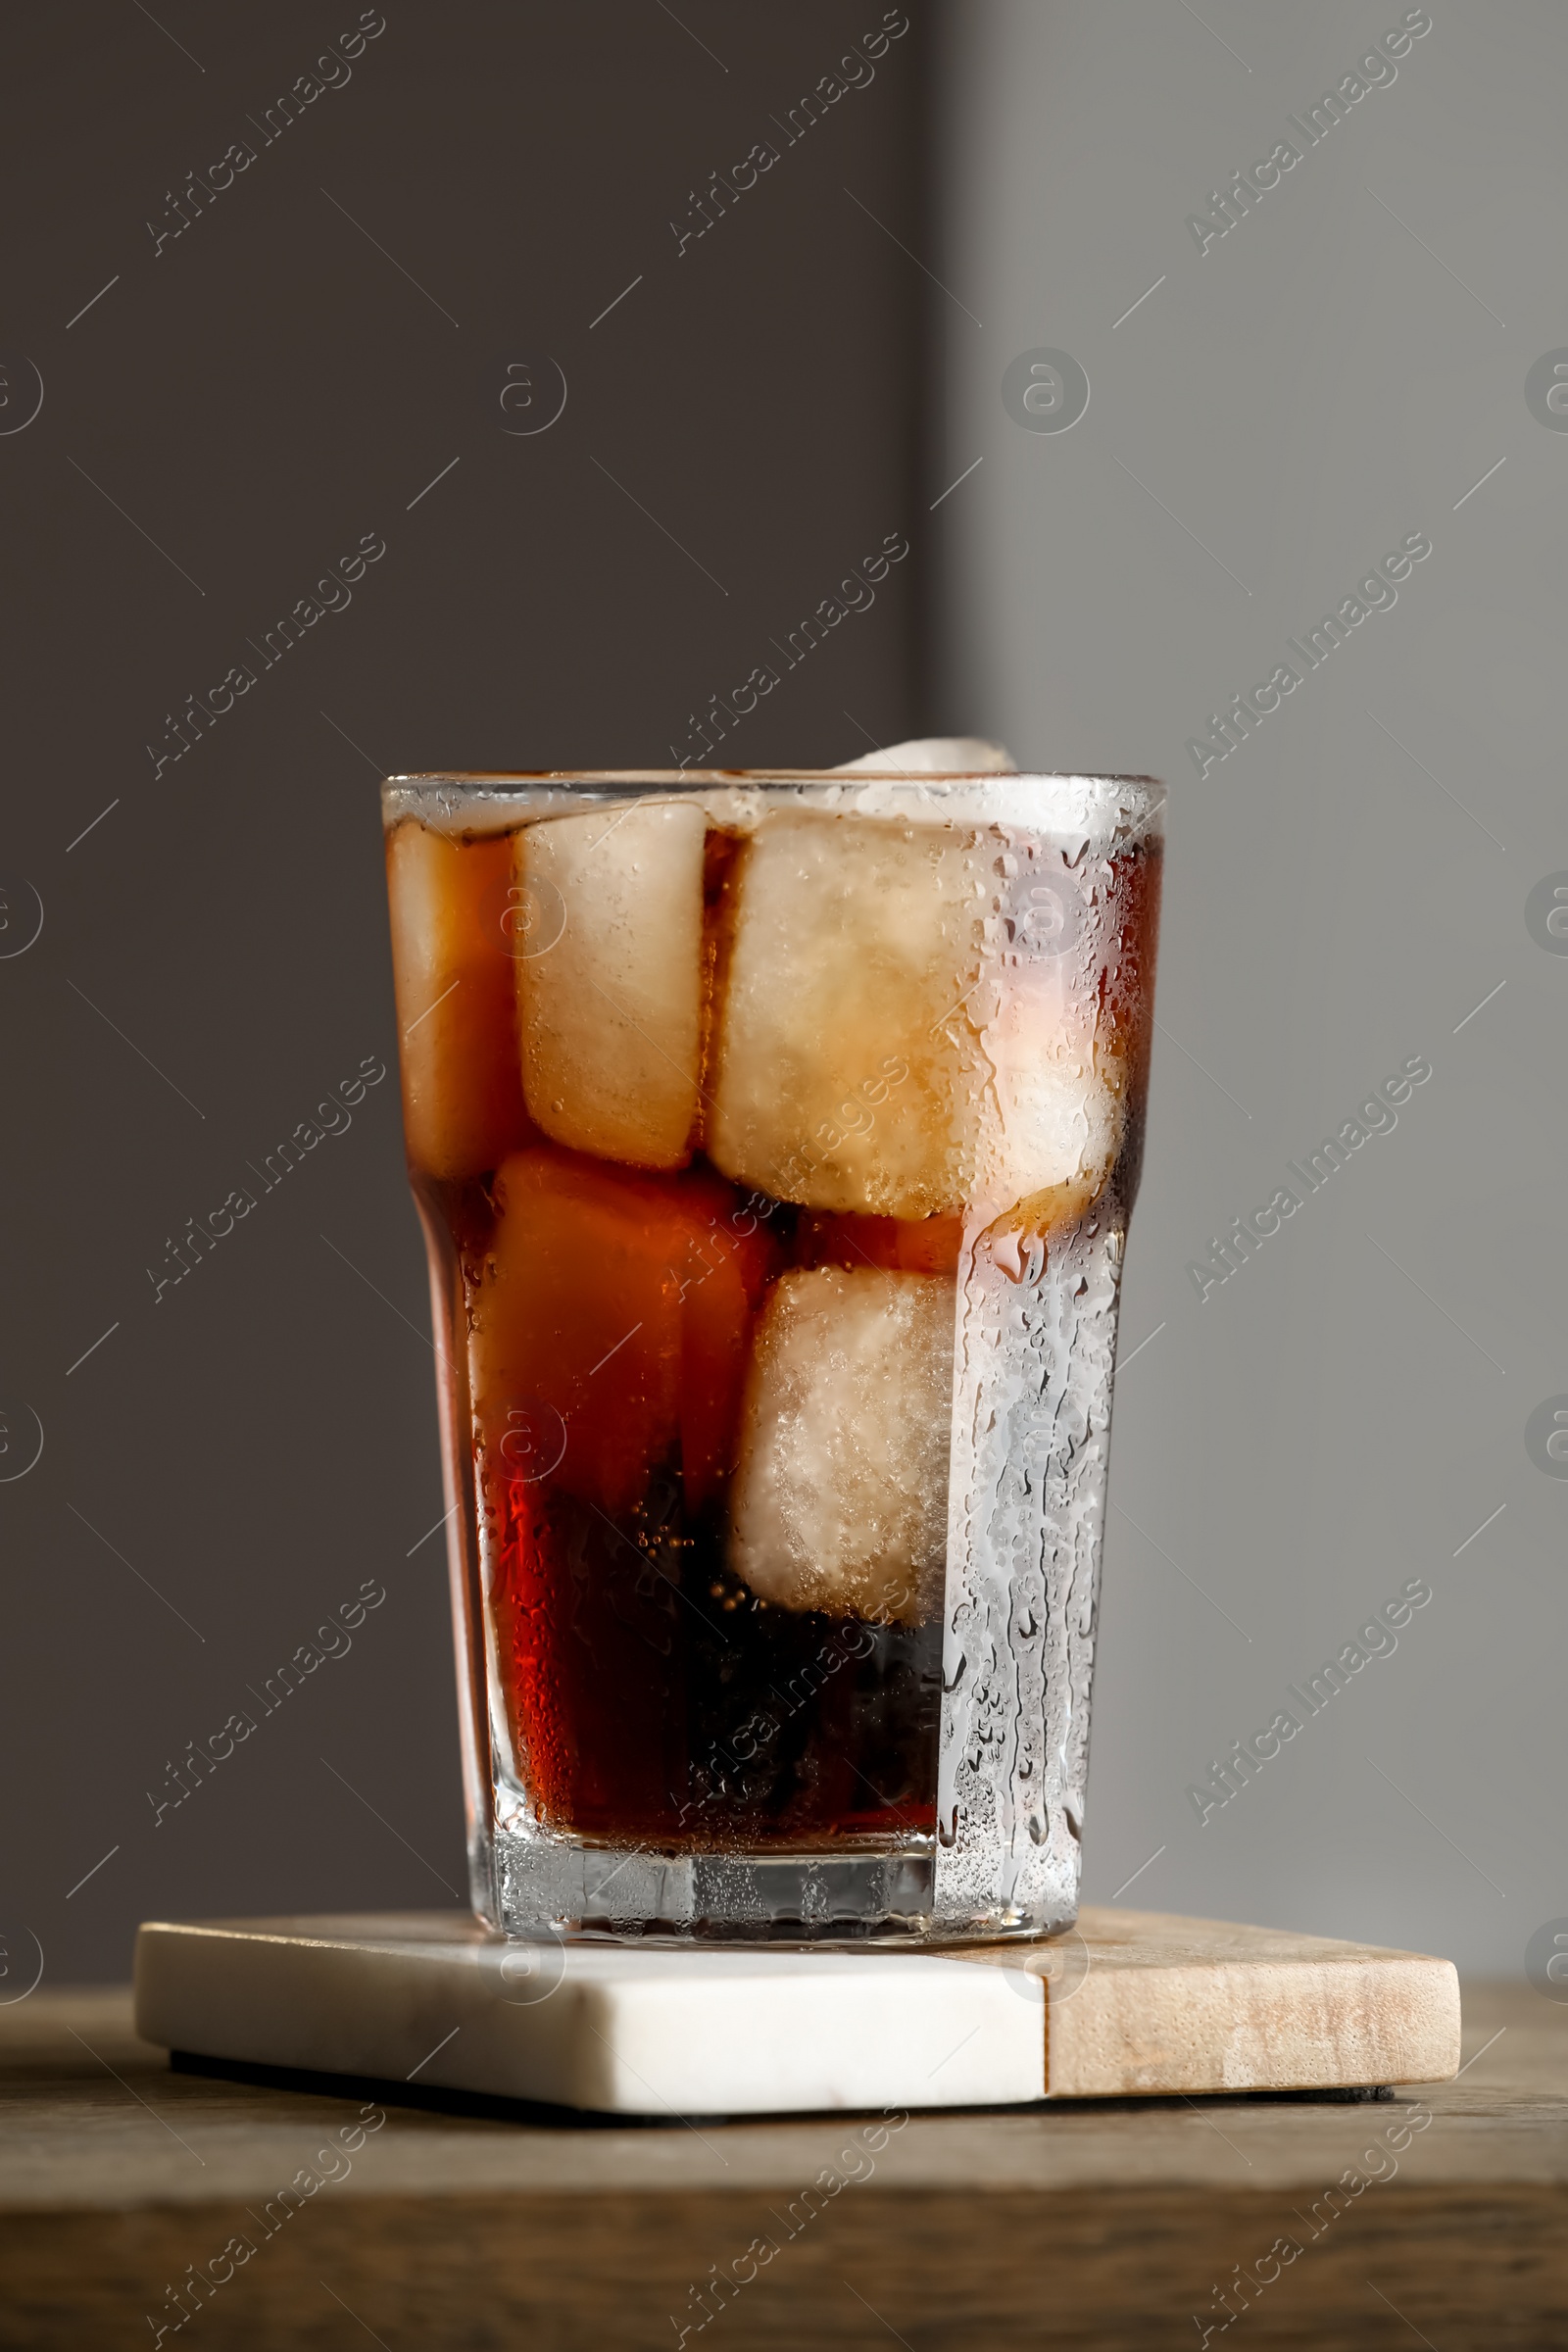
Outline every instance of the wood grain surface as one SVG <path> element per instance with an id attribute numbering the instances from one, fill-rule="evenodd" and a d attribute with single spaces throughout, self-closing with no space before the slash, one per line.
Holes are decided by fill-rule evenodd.
<path id="1" fill-rule="evenodd" d="M 1030 1966 L 1037 1956 L 1055 1973 L 1047 1985 L 1047 2090 L 1052 2098 L 1408 2082 L 1446 2079 L 1461 2062 L 1458 1984 L 1451 1964 L 1442 1959 L 1250 1926 L 1109 1907 L 1084 1906 L 1075 1933 L 1039 1947 L 995 1946 L 975 1956 L 1003 1966 Z"/>
<path id="2" fill-rule="evenodd" d="M 1057 2104 L 1023 2111 L 724 2123 L 699 2117 L 635 2128 L 371 2084 L 240 2081 L 178 2071 L 132 2034 L 126 1994 L 40 1992 L 0 2018 L 0 2344 L 84 2351 L 164 2343 L 341 2352 L 378 2339 L 389 2352 L 603 2352 L 686 2344 L 994 2352 L 999 2341 L 1107 2352 L 1202 2341 L 1321 2347 L 1432 2345 L 1440 2352 L 1561 2352 L 1568 2343 L 1568 2012 L 1524 1987 L 1466 1987 L 1464 2067 L 1453 2082 L 1378 2100 L 1256 2096 Z M 196 2314 L 174 2332 L 179 2282 Z"/>

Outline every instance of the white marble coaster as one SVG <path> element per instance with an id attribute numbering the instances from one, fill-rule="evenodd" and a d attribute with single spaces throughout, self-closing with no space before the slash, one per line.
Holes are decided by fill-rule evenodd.
<path id="1" fill-rule="evenodd" d="M 1444 1960 L 1227 1925 L 1102 1909 L 1084 1911 L 1077 1931 L 1047 1945 L 993 1945 L 956 1953 L 647 1949 L 631 1946 L 507 1943 L 458 1912 L 144 1924 L 135 1961 L 136 2029 L 147 2040 L 191 2055 L 486 2093 L 606 2113 L 681 2116 L 1018 2104 L 1048 2098 L 1364 2085 L 1445 2079 L 1458 2067 L 1459 2012 L 1455 1971 Z"/>

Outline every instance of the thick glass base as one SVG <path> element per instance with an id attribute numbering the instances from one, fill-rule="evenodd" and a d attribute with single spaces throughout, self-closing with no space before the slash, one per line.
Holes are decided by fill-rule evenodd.
<path id="1" fill-rule="evenodd" d="M 913 1839 L 901 1851 L 795 1855 L 697 1853 L 673 1854 L 582 1845 L 570 1840 L 522 1837 L 496 1830 L 488 1869 L 474 1873 L 488 1897 L 476 1907 L 507 1936 L 675 1945 L 727 1944 L 931 1945 L 1045 1936 L 1072 1927 L 1074 1908 L 1024 1911 L 1001 1905 L 959 1918 L 939 1915 L 935 1841 Z"/>

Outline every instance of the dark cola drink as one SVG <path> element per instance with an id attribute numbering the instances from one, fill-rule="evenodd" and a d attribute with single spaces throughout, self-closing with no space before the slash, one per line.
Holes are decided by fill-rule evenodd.
<path id="1" fill-rule="evenodd" d="M 386 788 L 387 844 L 409 1162 L 432 1256 L 477 1907 L 509 1930 L 727 1937 L 995 1933 L 1049 1924 L 1021 1888 L 1049 1824 L 1050 1573 L 1025 1611 L 1000 1595 L 989 1546 L 1057 1516 L 1053 1542 L 1095 1551 L 1104 1446 L 1082 1443 L 1053 1504 L 1051 1381 L 1074 1418 L 1077 1367 L 1107 1396 L 1117 1269 L 1142 1142 L 1159 877 L 1158 788 L 1096 783 L 1064 809 L 1061 778 L 821 776 L 411 779 Z M 1051 1284 L 1083 1260 L 1070 1292 L 1085 1338 L 1063 1337 Z M 987 1698 L 978 1662 L 1000 1634 L 1011 1664 Z M 1025 1668 L 1039 1616 L 1039 1690 Z M 1009 1882 L 1003 1835 L 1024 1849 Z M 998 1452 L 998 1412 L 1019 1429 Z"/>

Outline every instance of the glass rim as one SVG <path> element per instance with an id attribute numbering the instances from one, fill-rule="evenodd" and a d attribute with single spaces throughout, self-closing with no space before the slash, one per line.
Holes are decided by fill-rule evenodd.
<path id="1" fill-rule="evenodd" d="M 759 768 L 649 769 L 630 767 L 586 770 L 435 771 L 388 776 L 380 788 L 382 825 L 388 835 L 412 820 L 453 837 L 507 832 L 526 823 L 645 802 L 703 804 L 721 824 L 726 816 L 744 828 L 768 812 L 798 807 L 841 816 L 858 815 L 938 825 L 1002 825 L 1123 847 L 1163 838 L 1168 788 L 1153 776 L 1077 774 L 1071 771 Z"/>
<path id="2" fill-rule="evenodd" d="M 542 786 L 564 790 L 635 785 L 673 790 L 777 783 L 844 784 L 850 787 L 904 782 L 929 786 L 948 784 L 1049 783 L 1131 786 L 1168 799 L 1169 786 L 1161 779 L 1147 774 L 1090 770 L 998 769 L 959 768 L 937 770 L 850 767 L 812 768 L 778 765 L 753 768 L 690 767 L 673 770 L 628 766 L 574 770 L 475 770 L 395 771 L 382 778 L 382 789 L 402 792 L 438 791 L 455 786 L 502 791 Z"/>

